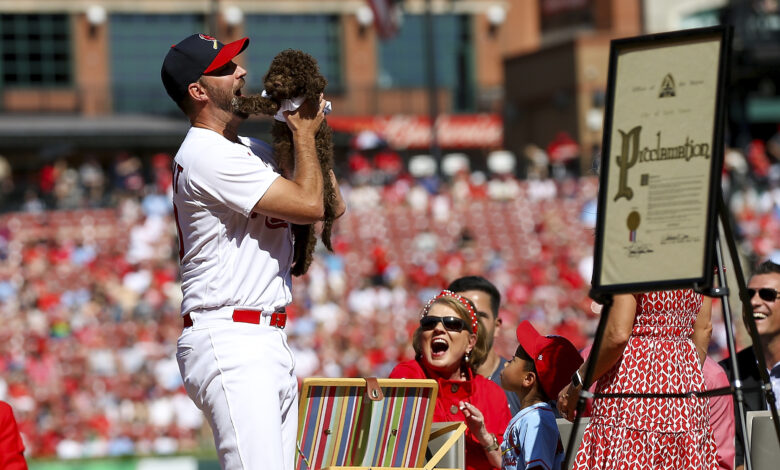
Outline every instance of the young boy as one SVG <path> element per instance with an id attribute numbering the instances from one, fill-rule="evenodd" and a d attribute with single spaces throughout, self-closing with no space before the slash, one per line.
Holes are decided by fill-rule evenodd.
<path id="1" fill-rule="evenodd" d="M 527 320 L 518 325 L 516 333 L 519 344 L 514 357 L 505 367 L 501 374 L 501 381 L 503 388 L 516 393 L 520 399 L 522 408 L 511 420 L 504 434 L 504 440 L 501 446 L 503 470 L 524 470 L 529 469 L 560 470 L 564 460 L 564 450 L 557 427 L 554 411 L 548 402 L 557 397 L 558 393 L 570 380 L 573 373 L 584 362 L 574 345 L 562 336 L 542 336 Z"/>

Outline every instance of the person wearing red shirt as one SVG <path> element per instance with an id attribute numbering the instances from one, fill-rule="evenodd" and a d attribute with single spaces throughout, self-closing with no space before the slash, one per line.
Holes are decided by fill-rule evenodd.
<path id="1" fill-rule="evenodd" d="M 434 422 L 462 421 L 467 425 L 465 455 L 467 470 L 487 470 L 501 467 L 501 456 L 499 447 L 503 439 L 503 434 L 511 417 L 505 393 L 500 387 L 488 379 L 476 373 L 477 369 L 486 358 L 487 348 L 486 332 L 479 325 L 474 304 L 468 299 L 450 291 L 445 290 L 428 302 L 422 312 L 419 326 L 413 334 L 413 345 L 416 355 L 415 359 L 399 363 L 390 374 L 390 378 L 436 379 L 439 387 L 433 418 Z"/>
<path id="2" fill-rule="evenodd" d="M 12 409 L 8 403 L 0 401 L 0 468 L 7 470 L 27 470 L 27 465 L 23 454 L 24 447 Z"/>

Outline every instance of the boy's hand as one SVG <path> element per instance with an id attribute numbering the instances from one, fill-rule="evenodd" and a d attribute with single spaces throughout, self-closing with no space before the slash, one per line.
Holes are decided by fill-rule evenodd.
<path id="1" fill-rule="evenodd" d="M 484 417 L 479 409 L 470 403 L 461 401 L 458 406 L 465 417 L 465 422 L 469 430 L 483 448 L 489 462 L 493 467 L 498 468 L 502 466 L 502 457 L 499 446 L 499 442 L 494 434 L 488 433 L 484 421 Z"/>
<path id="2" fill-rule="evenodd" d="M 482 443 L 486 443 L 483 445 L 489 445 L 493 437 L 487 432 L 484 421 L 484 417 L 479 409 L 470 403 L 461 401 L 459 404 L 459 408 L 465 417 L 465 422 L 470 432 Z"/>

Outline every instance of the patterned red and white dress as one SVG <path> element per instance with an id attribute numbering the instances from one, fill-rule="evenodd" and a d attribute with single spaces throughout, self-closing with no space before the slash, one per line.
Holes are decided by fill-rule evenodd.
<path id="1" fill-rule="evenodd" d="M 709 405 L 707 398 L 605 398 L 594 400 L 591 418 L 576 456 L 574 468 L 579 470 L 642 469 L 717 469 L 715 444 L 709 422 Z M 695 321 L 702 304 L 702 296 L 690 290 L 677 290 L 645 293 L 636 296 L 637 308 L 632 333 L 622 356 L 616 363 L 597 383 L 596 393 L 679 393 L 704 390 L 704 383 L 695 346 L 690 339 Z"/>

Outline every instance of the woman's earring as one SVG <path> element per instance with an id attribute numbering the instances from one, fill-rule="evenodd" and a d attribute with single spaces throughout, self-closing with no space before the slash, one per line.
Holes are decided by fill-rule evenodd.
<path id="1" fill-rule="evenodd" d="M 468 351 L 465 353 L 464 360 L 467 364 L 468 363 L 470 362 L 470 351 Z"/>

